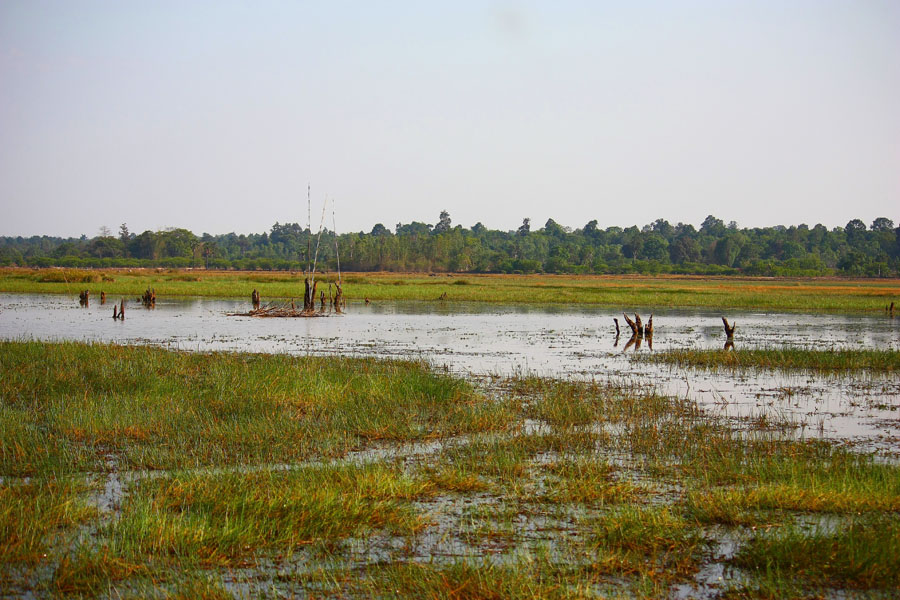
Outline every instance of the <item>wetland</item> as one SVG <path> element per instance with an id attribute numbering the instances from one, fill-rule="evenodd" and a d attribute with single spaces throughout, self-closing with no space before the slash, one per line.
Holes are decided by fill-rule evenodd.
<path id="1" fill-rule="evenodd" d="M 126 321 L 112 320 L 110 306 L 93 301 L 85 308 L 68 295 L 0 293 L 0 540 L 0 595 L 11 597 L 433 597 L 437 598 L 562 597 L 890 597 L 900 582 L 900 383 L 896 374 L 900 325 L 881 313 L 649 306 L 638 311 L 654 317 L 654 339 L 628 345 L 627 335 L 616 336 L 612 319 L 635 307 L 386 300 L 349 303 L 346 315 L 317 319 L 256 319 L 227 315 L 247 310 L 249 300 L 161 295 L 152 311 L 129 299 Z M 734 351 L 725 352 L 721 315 L 738 324 Z"/>

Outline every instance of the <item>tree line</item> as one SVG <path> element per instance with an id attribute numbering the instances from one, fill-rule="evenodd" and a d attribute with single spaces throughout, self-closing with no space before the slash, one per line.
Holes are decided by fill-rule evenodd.
<path id="1" fill-rule="evenodd" d="M 122 223 L 117 236 L 104 227 L 96 237 L 64 238 L 44 236 L 0 237 L 0 265 L 42 267 L 182 267 L 253 270 L 303 270 L 312 259 L 307 253 L 318 245 L 318 267 L 324 271 L 343 270 L 484 273 L 590 273 L 594 274 L 657 273 L 813 276 L 834 274 L 871 277 L 900 276 L 900 230 L 889 218 L 879 217 L 868 226 L 858 218 L 831 230 L 820 224 L 745 228 L 709 215 L 697 229 L 692 224 L 671 224 L 662 218 L 643 226 L 601 228 L 595 219 L 574 230 L 550 219 L 540 228 L 533 228 L 527 217 L 517 229 L 506 231 L 492 230 L 479 223 L 469 228 L 453 225 L 448 211 L 441 211 L 437 223 L 398 223 L 392 231 L 379 222 L 369 232 L 336 234 L 326 229 L 318 233 L 296 223 L 275 223 L 268 232 L 257 234 L 196 234 L 182 227 L 134 234 Z"/>

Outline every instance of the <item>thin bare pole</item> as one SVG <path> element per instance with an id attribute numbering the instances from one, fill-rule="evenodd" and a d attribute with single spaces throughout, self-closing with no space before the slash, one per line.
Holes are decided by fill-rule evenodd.
<path id="1" fill-rule="evenodd" d="M 337 264 L 338 280 L 338 284 L 341 285 L 341 273 L 339 255 L 338 238 L 336 230 L 335 207 L 335 203 L 333 199 L 332 200 L 333 231 L 335 242 L 335 247 Z"/>
<path id="2" fill-rule="evenodd" d="M 314 289 L 314 275 L 317 263 L 317 257 L 320 243 L 321 235 L 324 224 L 325 213 L 327 205 L 327 200 L 323 202 L 322 216 L 321 214 L 320 227 L 317 236 L 317 243 L 315 251 L 310 280 L 311 285 L 311 289 L 315 290 Z"/>
<path id="3" fill-rule="evenodd" d="M 307 274 L 310 272 L 311 240 L 311 187 L 308 182 L 308 208 L 307 239 L 308 243 L 307 246 Z"/>

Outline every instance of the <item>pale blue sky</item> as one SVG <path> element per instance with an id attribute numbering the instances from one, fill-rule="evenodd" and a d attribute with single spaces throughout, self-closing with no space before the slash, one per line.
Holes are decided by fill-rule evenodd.
<path id="1" fill-rule="evenodd" d="M 313 185 L 314 214 L 326 194 L 336 201 L 338 230 L 368 230 L 377 222 L 436 221 L 440 209 L 447 209 L 455 223 L 514 230 L 526 216 L 538 227 L 549 217 L 574 229 L 595 218 L 602 226 L 644 224 L 658 218 L 699 224 L 708 213 L 747 226 L 797 223 L 844 225 L 850 218 L 900 217 L 900 1 L 517 2 L 120 2 L 0 0 L 0 235 L 96 235 L 98 228 L 127 222 L 132 231 L 177 226 L 214 233 L 266 231 L 275 221 L 306 221 L 306 185 Z"/>

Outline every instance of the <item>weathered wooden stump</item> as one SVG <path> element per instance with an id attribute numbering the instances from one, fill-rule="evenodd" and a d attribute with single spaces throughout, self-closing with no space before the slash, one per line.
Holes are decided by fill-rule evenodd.
<path id="1" fill-rule="evenodd" d="M 734 334 L 736 327 L 736 322 L 730 325 L 725 317 L 723 315 L 722 319 L 726 336 L 728 340 L 733 340 Z"/>
<path id="2" fill-rule="evenodd" d="M 613 318 L 615 324 L 616 332 L 616 333 L 617 338 L 620 334 L 620 328 L 619 323 L 617 318 Z"/>
<path id="3" fill-rule="evenodd" d="M 251 294 L 251 299 L 252 305 L 254 310 L 258 310 L 260 307 L 260 303 L 261 301 L 259 292 L 255 288 Z"/>
<path id="4" fill-rule="evenodd" d="M 101 305 L 104 305 L 106 301 L 106 295 L 104 291 L 101 291 L 100 299 Z"/>

